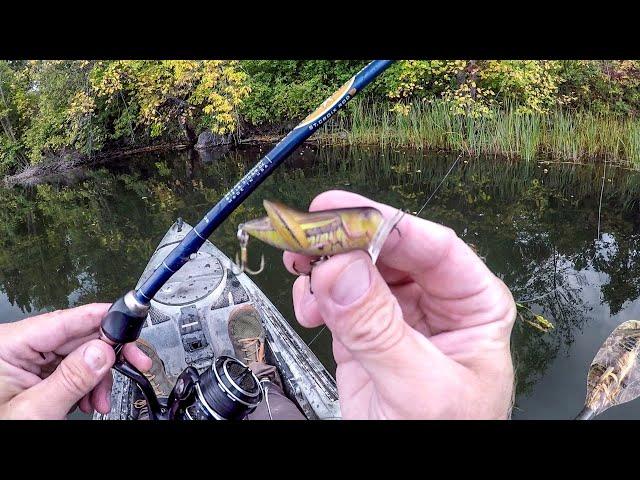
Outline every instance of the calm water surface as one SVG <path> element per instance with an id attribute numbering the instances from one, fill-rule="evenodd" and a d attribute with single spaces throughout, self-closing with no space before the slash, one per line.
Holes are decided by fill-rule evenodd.
<path id="1" fill-rule="evenodd" d="M 464 240 L 474 245 L 491 269 L 505 281 L 518 301 L 527 301 L 535 312 L 544 314 L 556 327 L 546 334 L 518 321 L 512 337 L 517 376 L 516 419 L 569 419 L 579 411 L 584 400 L 586 372 L 595 353 L 610 331 L 626 319 L 640 319 L 640 221 L 639 206 L 640 176 L 620 169 L 607 167 L 598 237 L 598 213 L 603 167 L 532 163 L 507 163 L 502 160 L 470 158 L 456 168 L 420 216 L 452 227 Z M 264 152 L 257 147 L 248 147 L 203 160 L 192 153 L 145 156 L 69 179 L 34 187 L 0 191 L 0 323 L 47 311 L 95 301 L 111 301 L 133 286 L 165 231 L 178 216 L 194 224 Z M 263 215 L 261 200 L 269 197 L 304 210 L 315 195 L 330 188 L 347 189 L 410 211 L 417 211 L 444 176 L 454 156 L 407 150 L 352 148 L 321 148 L 306 145 L 270 178 L 210 238 L 230 257 L 236 252 L 236 224 Z M 320 329 L 302 330 L 294 321 L 290 290 L 294 279 L 282 266 L 280 251 L 255 242 L 249 245 L 256 261 L 260 250 L 264 251 L 268 269 L 255 280 L 307 342 L 312 340 Z M 334 372 L 329 331 L 323 332 L 311 345 L 321 360 Z M 608 411 L 599 418 L 640 418 L 640 400 Z"/>

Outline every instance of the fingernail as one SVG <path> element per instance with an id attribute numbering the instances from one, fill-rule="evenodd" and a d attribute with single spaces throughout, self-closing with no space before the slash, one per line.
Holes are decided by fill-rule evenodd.
<path id="1" fill-rule="evenodd" d="M 99 371 L 104 366 L 106 362 L 106 358 L 101 349 L 94 345 L 89 345 L 85 350 L 83 356 L 84 360 L 91 369 L 95 371 Z"/>
<path id="2" fill-rule="evenodd" d="M 357 300 L 369 289 L 370 281 L 370 276 L 369 265 L 363 258 L 354 262 L 347 267 L 340 273 L 330 291 L 330 295 L 333 301 L 341 305 L 349 305 Z"/>

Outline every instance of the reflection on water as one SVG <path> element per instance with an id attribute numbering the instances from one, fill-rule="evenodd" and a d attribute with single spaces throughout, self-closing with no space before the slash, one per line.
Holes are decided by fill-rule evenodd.
<path id="1" fill-rule="evenodd" d="M 421 215 L 452 227 L 464 240 L 474 245 L 493 271 L 509 285 L 515 297 L 552 321 L 556 328 L 546 335 L 520 322 L 513 332 L 513 352 L 517 369 L 517 406 L 513 418 L 569 418 L 580 410 L 584 398 L 587 368 L 602 341 L 621 321 L 640 317 L 640 259 L 638 199 L 640 176 L 608 167 L 598 235 L 598 207 L 603 167 L 524 163 L 510 164 L 495 159 L 469 159 L 456 168 Z M 133 286 L 167 227 L 179 216 L 194 224 L 263 153 L 255 146 L 202 160 L 192 153 L 146 156 L 76 178 L 76 183 L 42 185 L 27 189 L 0 190 L 0 321 L 6 322 L 43 311 L 94 301 L 111 301 Z M 270 197 L 303 210 L 319 192 L 334 188 L 347 189 L 410 211 L 417 211 L 444 176 L 454 157 L 420 151 L 343 148 L 326 149 L 306 145 L 269 179 L 212 235 L 211 240 L 231 257 L 236 251 L 235 229 L 239 222 L 262 216 L 261 199 Z M 287 318 L 293 319 L 290 290 L 294 279 L 282 266 L 280 251 L 253 241 L 248 248 L 264 251 L 268 269 L 255 280 Z M 325 331 L 312 346 L 327 367 L 334 369 L 329 332 Z M 640 401 L 609 410 L 601 418 L 640 418 Z M 296 327 L 305 341 L 311 341 L 319 331 Z"/>

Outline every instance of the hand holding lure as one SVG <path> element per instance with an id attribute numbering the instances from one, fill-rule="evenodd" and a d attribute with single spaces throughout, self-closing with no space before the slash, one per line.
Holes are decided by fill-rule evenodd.
<path id="1" fill-rule="evenodd" d="M 263 204 L 268 216 L 240 224 L 238 228 L 238 238 L 240 242 L 240 262 L 236 254 L 236 263 L 239 270 L 254 275 L 260 273 L 264 267 L 264 255 L 261 261 L 261 267 L 256 271 L 250 270 L 247 265 L 247 245 L 249 235 L 280 249 L 324 259 L 332 255 L 357 250 L 367 251 L 375 263 L 386 239 L 405 213 L 399 210 L 397 214 L 386 220 L 380 211 L 372 207 L 359 207 L 335 209 L 312 212 L 300 212 L 278 202 L 264 200 Z"/>
<path id="2" fill-rule="evenodd" d="M 356 74 L 291 131 L 279 142 L 221 198 L 169 253 L 162 262 L 138 288 L 131 290 L 115 301 L 101 322 L 100 338 L 112 346 L 119 358 L 114 368 L 135 382 L 143 392 L 149 406 L 153 391 L 151 384 L 142 373 L 120 356 L 123 345 L 136 340 L 140 334 L 151 307 L 151 302 L 156 294 L 174 274 L 182 268 L 215 230 L 292 152 L 339 111 L 359 92 L 391 65 L 391 60 L 377 60 L 371 62 Z M 150 409 L 150 419 L 159 418 L 164 414 L 156 401 L 156 408 Z M 182 373 L 189 374 L 188 368 Z"/>

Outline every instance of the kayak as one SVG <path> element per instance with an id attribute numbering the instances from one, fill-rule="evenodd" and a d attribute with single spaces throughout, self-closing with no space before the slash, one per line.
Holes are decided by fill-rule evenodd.
<path id="1" fill-rule="evenodd" d="M 208 240 L 181 269 L 176 272 L 154 297 L 140 337 L 155 348 L 164 365 L 167 377 L 174 381 L 186 367 L 193 366 L 200 372 L 209 369 L 215 357 L 225 355 L 236 356 L 228 333 L 228 315 L 241 305 L 252 304 L 259 312 L 266 334 L 266 362 L 276 367 L 282 380 L 285 394 L 295 402 L 307 419 L 340 419 L 340 412 L 336 381 L 277 309 L 245 273 L 235 274 L 230 267 L 231 261 Z M 107 414 L 94 413 L 95 420 L 135 420 L 144 418 L 145 401 L 138 387 L 125 376 L 114 370 L 114 381 L 111 400 L 112 410 Z M 138 282 L 136 289 L 148 278 L 177 244 L 182 240 L 192 227 L 179 219 L 173 224 L 160 242 Z"/>

